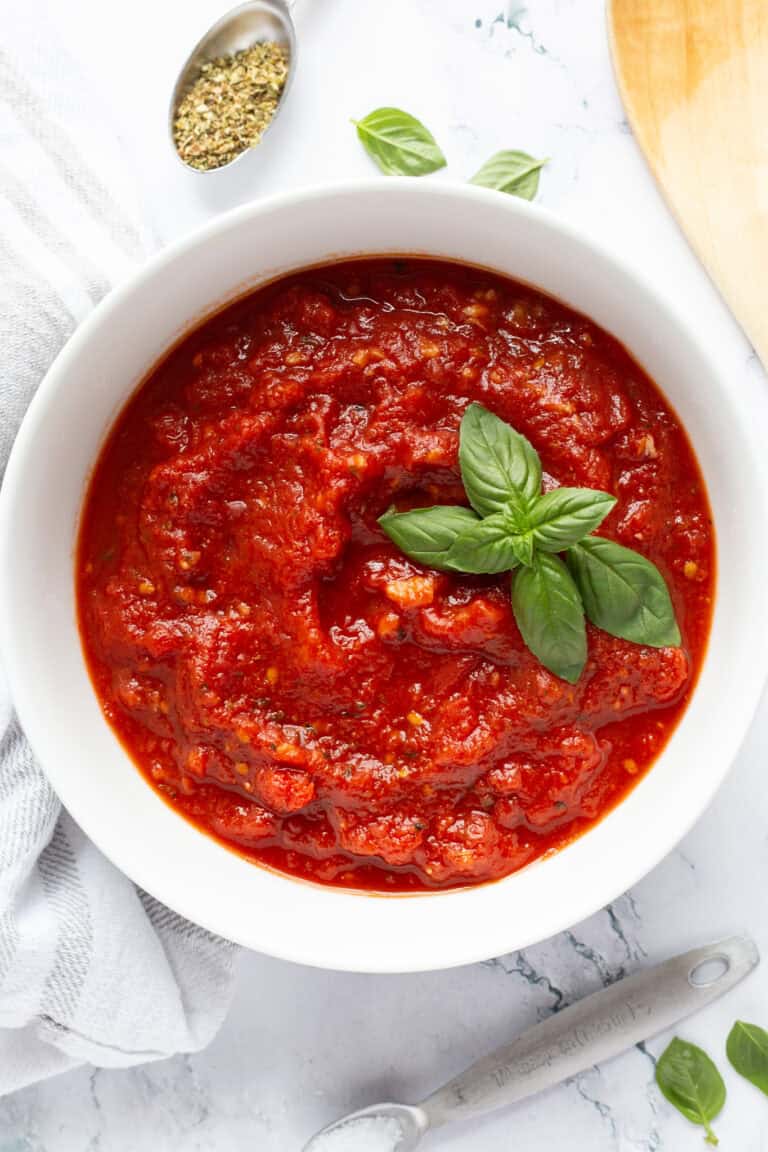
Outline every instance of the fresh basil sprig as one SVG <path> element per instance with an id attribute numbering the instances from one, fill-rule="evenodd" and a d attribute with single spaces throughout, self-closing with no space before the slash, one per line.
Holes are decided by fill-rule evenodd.
<path id="1" fill-rule="evenodd" d="M 421 176 L 436 171 L 446 165 L 446 159 L 432 134 L 418 119 L 398 108 L 384 107 L 375 110 L 359 121 L 353 120 L 359 138 L 369 154 L 385 174 L 392 175 Z"/>
<path id="2" fill-rule="evenodd" d="M 726 1050 L 729 1061 L 737 1072 L 768 1096 L 768 1032 L 759 1026 L 736 1020 L 727 1039 Z"/>
<path id="3" fill-rule="evenodd" d="M 503 150 L 494 154 L 471 179 L 470 183 L 486 187 L 529 200 L 533 200 L 538 190 L 540 171 L 548 161 L 547 159 L 538 160 L 524 152 L 513 150 Z"/>
<path id="4" fill-rule="evenodd" d="M 459 436 L 459 466 L 470 507 L 441 506 L 402 513 L 390 510 L 379 519 L 383 530 L 407 556 L 430 567 L 481 575 L 512 571 L 512 606 L 523 640 L 546 668 L 569 682 L 576 683 L 587 660 L 585 617 L 602 630 L 631 642 L 657 647 L 680 645 L 680 634 L 669 592 L 661 573 L 647 558 L 608 539 L 591 535 L 615 506 L 616 498 L 606 492 L 577 488 L 559 488 L 542 495 L 542 465 L 537 452 L 523 435 L 478 403 L 470 403 L 462 419 Z M 565 563 L 555 554 L 565 553 Z"/>
<path id="5" fill-rule="evenodd" d="M 675 1037 L 658 1060 L 655 1074 L 657 1083 L 664 1096 L 691 1122 L 704 1127 L 706 1142 L 716 1146 L 719 1142 L 711 1127 L 711 1121 L 722 1111 L 726 1098 L 726 1087 L 718 1069 L 708 1055 L 699 1047 Z"/>

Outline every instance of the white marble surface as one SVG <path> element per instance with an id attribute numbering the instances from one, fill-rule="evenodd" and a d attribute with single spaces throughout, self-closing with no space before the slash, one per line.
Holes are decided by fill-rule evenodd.
<path id="1" fill-rule="evenodd" d="M 275 190 L 371 171 L 348 120 L 382 103 L 399 104 L 425 119 L 443 145 L 451 166 L 436 179 L 466 179 L 493 150 L 508 146 L 551 156 L 539 201 L 607 239 L 689 306 L 756 419 L 768 423 L 765 380 L 748 347 L 684 245 L 653 186 L 632 139 L 613 83 L 601 0 L 529 0 L 529 8 L 502 0 L 298 0 L 302 61 L 289 106 L 259 154 L 221 179 L 199 180 L 175 165 L 165 139 L 165 101 L 175 65 L 186 46 L 225 5 L 214 0 L 102 2 L 71 0 L 54 8 L 50 31 L 93 78 L 95 99 L 113 107 L 159 239 L 168 240 L 230 205 Z M 303 969 L 253 954 L 243 956 L 235 1005 L 225 1028 L 207 1052 L 125 1072 L 80 1070 L 0 1102 L 0 1152 L 296 1152 L 312 1130 L 347 1109 L 381 1098 L 416 1098 L 473 1058 L 558 1007 L 637 966 L 731 930 L 751 930 L 768 957 L 768 912 L 764 890 L 768 858 L 768 790 L 765 786 L 768 707 L 764 707 L 730 779 L 705 817 L 671 856 L 629 894 L 571 931 L 522 953 L 453 972 L 393 977 L 354 976 Z M 535 1152 L 555 1147 L 600 1152 L 684 1152 L 702 1147 L 701 1134 L 670 1109 L 653 1085 L 653 1060 L 669 1037 L 662 1037 L 542 1097 L 471 1127 L 447 1130 L 424 1145 L 449 1152 Z M 736 1016 L 768 1023 L 768 963 L 727 998 L 680 1027 L 682 1034 L 706 1046 L 725 1069 L 724 1036 Z M 724 1151 L 755 1152 L 768 1148 L 768 1103 L 728 1071 L 729 1102 L 717 1125 Z M 4 18 L 24 22 L 29 0 L 4 0 Z"/>

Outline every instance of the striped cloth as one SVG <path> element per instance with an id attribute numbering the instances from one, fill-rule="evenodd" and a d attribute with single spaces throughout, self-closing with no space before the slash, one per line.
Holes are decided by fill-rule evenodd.
<path id="1" fill-rule="evenodd" d="M 5 689 L 0 683 L 0 1094 L 85 1061 L 115 1068 L 201 1048 L 213 1037 L 228 1007 L 233 981 L 234 947 L 177 916 L 140 891 L 94 848 L 60 806 L 17 724 Z M 18 64 L 7 36 L 0 57 L 0 469 L 4 471 L 15 433 L 40 379 L 65 340 L 100 297 L 143 258 L 150 246 L 122 175 L 124 163 L 93 96 L 89 98 L 72 65 L 39 27 L 33 49 Z M 98 158 L 98 173 L 89 158 Z"/>

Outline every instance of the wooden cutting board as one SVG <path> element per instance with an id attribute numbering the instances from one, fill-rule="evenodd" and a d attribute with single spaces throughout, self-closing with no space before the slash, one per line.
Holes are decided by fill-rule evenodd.
<path id="1" fill-rule="evenodd" d="M 768 0 L 609 0 L 609 31 L 618 84 L 634 131 L 666 198 L 693 247 L 746 332 L 764 364 L 768 367 Z"/>

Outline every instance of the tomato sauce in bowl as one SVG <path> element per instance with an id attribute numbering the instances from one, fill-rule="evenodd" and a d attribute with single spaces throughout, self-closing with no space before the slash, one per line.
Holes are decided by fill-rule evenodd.
<path id="1" fill-rule="evenodd" d="M 658 389 L 617 342 L 589 320 L 526 286 L 479 269 L 431 259 L 373 259 L 314 268 L 282 279 L 237 302 L 190 333 L 148 377 L 120 415 L 98 460 L 86 497 L 78 547 L 77 588 L 83 646 L 104 713 L 146 778 L 180 813 L 242 854 L 292 875 L 345 887 L 398 891 L 450 888 L 500 878 L 573 839 L 617 804 L 662 750 L 687 703 L 703 659 L 714 594 L 714 533 L 703 480 L 685 431 Z M 511 610 L 508 576 L 475 577 L 430 570 L 410 561 L 387 539 L 376 521 L 387 508 L 466 503 L 457 463 L 459 421 L 471 401 L 478 401 L 527 436 L 542 457 L 545 488 L 567 485 L 611 491 L 618 503 L 598 531 L 650 558 L 667 578 L 683 638 L 682 648 L 640 647 L 588 626 L 589 658 L 579 682 L 571 686 L 543 668 L 522 642 Z"/>

